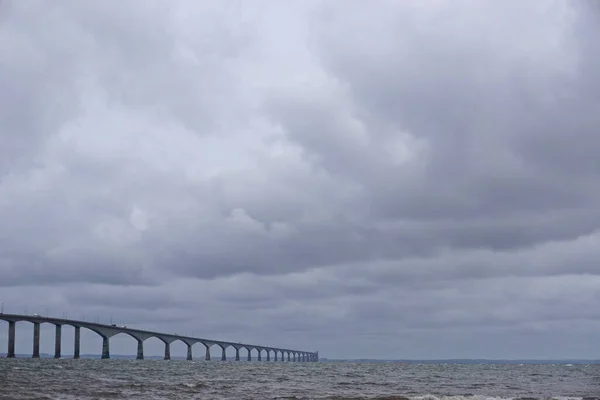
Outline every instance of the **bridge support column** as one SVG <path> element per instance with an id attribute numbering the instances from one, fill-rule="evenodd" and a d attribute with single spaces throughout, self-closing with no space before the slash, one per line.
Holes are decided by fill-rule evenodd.
<path id="1" fill-rule="evenodd" d="M 105 336 L 103 336 L 102 356 L 100 357 L 103 359 L 109 359 L 110 357 L 109 342 L 109 338 Z"/>
<path id="2" fill-rule="evenodd" d="M 139 360 L 143 360 L 144 358 L 144 353 L 143 342 L 142 340 L 138 340 L 137 343 L 137 354 L 136 359 Z"/>
<path id="3" fill-rule="evenodd" d="M 247 361 L 251 361 L 252 360 L 251 355 L 251 349 L 247 349 L 248 351 L 247 357 Z"/>
<path id="4" fill-rule="evenodd" d="M 205 359 L 206 361 L 210 361 L 211 360 L 210 347 L 205 345 L 206 348 L 205 353 Z"/>
<path id="5" fill-rule="evenodd" d="M 15 333 L 16 323 L 13 321 L 9 321 L 8 334 L 8 341 L 7 358 L 14 358 L 15 356 Z"/>
<path id="6" fill-rule="evenodd" d="M 257 361 L 262 361 L 262 349 L 261 351 L 259 348 L 258 353 Z"/>
<path id="7" fill-rule="evenodd" d="M 240 359 L 239 348 L 235 348 L 236 352 L 235 361 L 240 361 Z"/>
<path id="8" fill-rule="evenodd" d="M 266 350 L 266 354 L 267 356 L 266 361 L 270 361 L 270 350 Z"/>
<path id="9" fill-rule="evenodd" d="M 274 360 L 275 362 L 278 361 L 278 351 L 276 350 L 274 350 Z"/>
<path id="10" fill-rule="evenodd" d="M 281 352 L 281 361 L 284 362 L 285 360 L 285 354 L 282 350 Z"/>
<path id="11" fill-rule="evenodd" d="M 296 362 L 297 360 L 296 353 L 293 353 L 293 362 Z"/>
<path id="12" fill-rule="evenodd" d="M 192 361 L 193 360 L 192 353 L 192 345 L 188 344 L 187 347 L 187 359 L 188 361 Z"/>
<path id="13" fill-rule="evenodd" d="M 60 325 L 56 325 L 55 332 L 55 353 L 54 358 L 59 359 L 57 358 L 61 358 L 61 342 L 62 336 L 61 338 L 62 326 Z"/>
<path id="14" fill-rule="evenodd" d="M 40 356 L 40 323 L 36 322 L 34 323 L 33 344 L 33 351 L 32 358 L 39 358 Z"/>
<path id="15" fill-rule="evenodd" d="M 222 347 L 222 354 L 221 359 L 222 361 L 226 361 L 227 360 L 226 355 L 226 351 L 225 347 Z"/>
<path id="16" fill-rule="evenodd" d="M 171 359 L 170 354 L 170 343 L 165 343 L 165 347 L 164 360 L 169 360 Z"/>
<path id="17" fill-rule="evenodd" d="M 290 362 L 291 360 L 291 356 L 289 352 L 287 354 L 287 361 Z"/>
<path id="18" fill-rule="evenodd" d="M 79 359 L 80 357 L 80 327 L 75 327 L 74 344 L 74 354 L 73 358 L 75 359 Z"/>

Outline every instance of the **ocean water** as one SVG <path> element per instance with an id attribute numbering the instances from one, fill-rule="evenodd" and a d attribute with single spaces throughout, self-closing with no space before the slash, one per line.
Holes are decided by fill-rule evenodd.
<path id="1" fill-rule="evenodd" d="M 466 398 L 474 400 L 509 399 L 600 399 L 600 365 L 488 365 L 318 362 L 314 363 L 187 361 L 137 360 L 0 359 L 0 399 L 333 399 L 404 399 L 427 400 L 446 399 L 461 400 Z"/>

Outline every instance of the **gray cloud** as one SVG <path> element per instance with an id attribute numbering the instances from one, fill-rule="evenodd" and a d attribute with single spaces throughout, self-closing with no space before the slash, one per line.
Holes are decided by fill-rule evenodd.
<path id="1" fill-rule="evenodd" d="M 121 320 L 132 326 L 195 333 L 202 336 L 319 350 L 330 357 L 595 357 L 600 318 L 595 308 L 599 295 L 600 172 L 596 163 L 599 96 L 598 9 L 594 2 L 507 1 L 405 2 L 377 1 L 367 8 L 357 1 L 255 2 L 252 6 L 227 1 L 199 2 L 59 2 L 50 7 L 42 2 L 1 2 L 0 10 L 0 284 L 5 311 L 41 310 L 78 317 Z M 128 341 L 119 339 L 112 352 L 133 352 Z M 20 351 L 28 351 L 29 340 L 19 341 Z"/>

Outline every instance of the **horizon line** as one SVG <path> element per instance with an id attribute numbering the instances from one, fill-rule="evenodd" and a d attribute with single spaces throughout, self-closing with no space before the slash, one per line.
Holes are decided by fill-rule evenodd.
<path id="1" fill-rule="evenodd" d="M 585 361 L 592 362 L 600 362 L 600 358 L 484 358 L 480 357 L 476 358 L 371 358 L 367 357 L 359 358 L 334 358 L 322 357 L 319 361 L 384 361 L 407 362 L 426 362 L 461 361 L 480 361 L 525 362 L 581 362 Z M 111 354 L 111 357 L 130 357 L 135 358 L 136 354 Z M 102 354 L 90 353 L 81 354 L 82 357 L 100 357 Z M 32 358 L 29 354 L 24 353 L 20 354 L 15 354 L 21 358 Z M 162 355 L 148 355 L 147 358 L 162 358 Z M 53 358 L 53 353 L 40 353 L 41 356 L 45 355 Z M 73 354 L 66 354 L 61 358 L 68 359 Z M 0 357 L 6 356 L 7 352 L 1 352 Z M 185 358 L 185 356 L 172 356 L 172 358 Z"/>

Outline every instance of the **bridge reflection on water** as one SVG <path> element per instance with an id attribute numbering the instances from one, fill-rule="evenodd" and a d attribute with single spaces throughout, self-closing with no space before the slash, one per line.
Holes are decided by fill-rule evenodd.
<path id="1" fill-rule="evenodd" d="M 62 318 L 47 317 L 36 315 L 4 314 L 0 313 L 0 320 L 8 321 L 8 345 L 7 358 L 15 358 L 16 323 L 21 322 L 28 322 L 33 324 L 33 345 L 32 358 L 40 358 L 40 325 L 46 322 L 55 326 L 55 345 L 54 358 L 61 358 L 62 326 L 71 326 L 75 329 L 73 355 L 75 359 L 80 358 L 81 328 L 87 329 L 99 335 L 102 339 L 102 359 L 110 359 L 110 338 L 121 333 L 128 335 L 137 341 L 137 359 L 144 359 L 144 341 L 151 338 L 156 338 L 164 343 L 164 360 L 171 359 L 170 345 L 177 341 L 183 342 L 187 347 L 187 360 L 192 360 L 192 345 L 199 343 L 205 345 L 205 360 L 211 360 L 210 347 L 216 346 L 221 348 L 221 360 L 226 360 L 226 350 L 230 347 L 235 350 L 235 360 L 240 361 L 240 350 L 246 350 L 246 361 L 252 361 L 252 351 L 256 352 L 256 361 L 280 361 L 313 362 L 318 361 L 318 352 L 311 352 L 291 349 L 271 347 L 207 339 L 174 334 L 170 334 L 131 328 L 124 326 L 110 325 L 92 322 Z"/>

